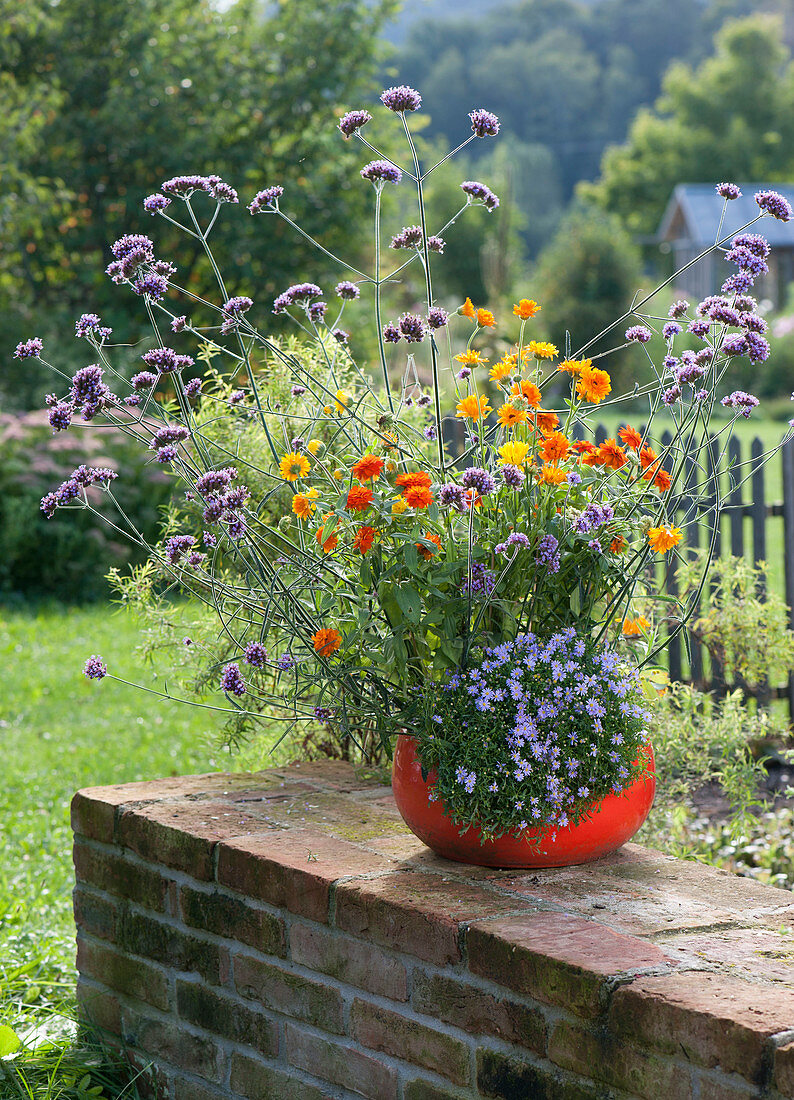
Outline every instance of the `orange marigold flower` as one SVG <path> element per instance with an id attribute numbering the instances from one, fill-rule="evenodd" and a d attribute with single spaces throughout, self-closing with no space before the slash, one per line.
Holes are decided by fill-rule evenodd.
<path id="1" fill-rule="evenodd" d="M 500 425 L 504 427 L 511 427 L 517 424 L 527 421 L 527 414 L 525 410 L 516 409 L 511 404 L 505 404 L 499 408 L 497 414 Z"/>
<path id="2" fill-rule="evenodd" d="M 513 305 L 513 313 L 522 320 L 526 320 L 532 318 L 536 313 L 540 311 L 542 307 L 533 300 L 522 298 L 518 303 Z"/>
<path id="3" fill-rule="evenodd" d="M 489 360 L 473 349 L 469 349 L 462 353 L 455 356 L 455 360 L 466 366 L 477 366 L 487 364 Z"/>
<path id="4" fill-rule="evenodd" d="M 323 525 L 316 533 L 315 537 L 323 552 L 327 554 L 334 550 L 339 542 L 336 534 L 332 534 L 324 540 L 322 538 L 325 522 L 331 517 L 332 513 L 326 513 L 323 517 Z"/>
<path id="5" fill-rule="evenodd" d="M 359 550 L 363 556 L 371 547 L 375 537 L 375 528 L 368 526 L 362 526 L 357 530 L 353 543 L 353 548 Z"/>
<path id="6" fill-rule="evenodd" d="M 637 636 L 646 633 L 650 630 L 650 624 L 645 617 L 641 616 L 634 619 L 628 618 L 624 619 L 622 629 L 624 636 Z"/>
<path id="7" fill-rule="evenodd" d="M 612 541 L 609 548 L 610 552 L 617 554 L 622 553 L 626 547 L 626 539 L 622 536 L 616 536 Z"/>
<path id="8" fill-rule="evenodd" d="M 529 354 L 537 358 L 546 358 L 550 359 L 555 357 L 558 353 L 558 348 L 551 343 L 540 341 L 530 341 L 528 348 Z"/>
<path id="9" fill-rule="evenodd" d="M 385 464 L 383 459 L 371 454 L 365 454 L 352 466 L 352 473 L 355 478 L 360 481 L 365 481 L 378 478 L 383 470 Z"/>
<path id="10" fill-rule="evenodd" d="M 395 480 L 395 484 L 405 489 L 413 487 L 421 486 L 429 489 L 431 485 L 431 479 L 429 475 L 426 471 L 417 471 L 399 474 Z"/>
<path id="11" fill-rule="evenodd" d="M 648 444 L 644 445 L 639 453 L 640 463 L 642 469 L 646 469 L 658 460 L 658 455 Z"/>
<path id="12" fill-rule="evenodd" d="M 558 370 L 568 372 L 572 374 L 579 374 L 585 368 L 589 368 L 593 365 L 591 359 L 579 360 L 568 360 L 566 359 L 558 364 Z"/>
<path id="13" fill-rule="evenodd" d="M 433 501 L 434 497 L 430 489 L 422 485 L 417 485 L 406 488 L 402 495 L 410 507 L 421 509 L 427 508 Z"/>
<path id="14" fill-rule="evenodd" d="M 519 382 L 514 383 L 511 389 L 511 396 L 523 396 L 532 408 L 539 408 L 542 401 L 542 396 L 540 391 L 536 384 L 528 380 L 524 379 Z"/>
<path id="15" fill-rule="evenodd" d="M 461 400 L 456 407 L 456 417 L 460 418 L 464 417 L 474 419 L 482 419 L 494 410 L 488 404 L 487 395 L 480 395 L 479 399 L 476 395 L 469 395 Z"/>
<path id="16" fill-rule="evenodd" d="M 611 379 L 608 372 L 592 367 L 582 367 L 576 389 L 577 394 L 584 399 L 594 404 L 599 403 L 611 392 Z"/>
<path id="17" fill-rule="evenodd" d="M 653 484 L 661 493 L 666 492 L 670 489 L 671 483 L 671 474 L 666 470 L 660 467 L 653 480 Z"/>
<path id="18" fill-rule="evenodd" d="M 366 511 L 370 506 L 374 495 L 371 489 L 360 486 L 354 486 L 349 491 L 347 497 L 345 506 L 346 510 L 351 512 Z"/>
<path id="19" fill-rule="evenodd" d="M 330 656 L 341 647 L 341 634 L 336 630 L 332 628 L 321 628 L 312 637 L 314 648 L 319 655 L 326 657 Z"/>
<path id="20" fill-rule="evenodd" d="M 591 453 L 597 450 L 596 446 L 592 441 L 578 440 L 574 440 L 571 445 L 572 450 L 580 454 L 586 454 Z"/>
<path id="21" fill-rule="evenodd" d="M 599 447 L 599 457 L 603 465 L 611 469 L 618 469 L 624 465 L 627 460 L 624 448 L 618 445 L 614 438 L 608 439 Z"/>
<path id="22" fill-rule="evenodd" d="M 563 460 L 567 457 L 570 446 L 568 439 L 561 432 L 555 431 L 547 435 L 540 447 L 540 453 L 545 462 L 552 463 L 556 463 Z"/>
<path id="23" fill-rule="evenodd" d="M 461 315 L 473 319 L 475 318 L 475 309 L 471 300 L 468 296 L 461 308 Z"/>
<path id="24" fill-rule="evenodd" d="M 540 478 L 543 483 L 557 485 L 567 481 L 567 473 L 556 465 L 544 464 L 540 471 Z"/>
<path id="25" fill-rule="evenodd" d="M 648 532 L 648 539 L 650 544 L 654 551 L 664 554 L 670 549 L 678 545 L 682 540 L 682 533 L 681 529 L 673 526 L 651 527 Z"/>
<path id="26" fill-rule="evenodd" d="M 429 560 L 435 556 L 435 552 L 421 543 L 416 543 L 417 550 L 422 558 Z M 439 537 L 431 533 L 425 533 L 424 538 L 427 541 L 434 543 L 440 551 L 441 545 Z"/>
<path id="27" fill-rule="evenodd" d="M 481 308 L 476 311 L 476 322 L 479 327 L 495 327 L 496 323 L 493 313 L 489 310 Z"/>
<path id="28" fill-rule="evenodd" d="M 619 430 L 618 435 L 622 442 L 627 446 L 638 451 L 642 443 L 642 437 L 639 432 L 628 424 Z"/>

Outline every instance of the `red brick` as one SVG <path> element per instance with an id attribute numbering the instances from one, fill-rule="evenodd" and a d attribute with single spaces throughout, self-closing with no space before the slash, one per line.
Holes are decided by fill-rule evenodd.
<path id="1" fill-rule="evenodd" d="M 79 1017 L 84 1024 L 100 1031 L 117 1035 L 121 1035 L 121 1013 L 119 1001 L 116 994 L 98 988 L 78 976 L 77 989 L 77 998 Z"/>
<path id="2" fill-rule="evenodd" d="M 417 1078 L 405 1084 L 403 1096 L 405 1100 L 460 1100 L 461 1094 L 458 1090 L 453 1092 L 444 1087 L 440 1087 L 436 1084 L 424 1078 Z"/>
<path id="3" fill-rule="evenodd" d="M 174 1100 L 228 1100 L 229 1094 L 227 1090 L 213 1087 L 178 1075 L 174 1082 Z"/>
<path id="4" fill-rule="evenodd" d="M 693 1100 L 689 1074 L 682 1074 L 680 1068 L 671 1061 L 657 1057 L 628 1043 L 619 1041 L 604 1027 L 595 1032 L 564 1020 L 556 1024 L 549 1038 L 548 1059 L 561 1067 L 591 1079 L 618 1087 L 646 1100 Z"/>
<path id="5" fill-rule="evenodd" d="M 794 1097 L 794 1043 L 789 1043 L 779 1047 L 775 1050 L 774 1063 L 774 1084 L 785 1098 Z"/>
<path id="6" fill-rule="evenodd" d="M 79 842 L 74 845 L 73 857 L 77 880 L 90 884 L 116 896 L 135 901 L 143 907 L 159 912 L 164 912 L 167 887 L 167 882 L 159 872 L 152 868 L 138 866 L 123 857 L 119 849 L 104 853 Z"/>
<path id="7" fill-rule="evenodd" d="M 462 956 L 459 933 L 461 924 L 507 911 L 511 905 L 510 901 L 464 881 L 443 878 L 435 874 L 396 872 L 379 878 L 340 883 L 336 890 L 336 923 L 339 928 L 350 933 L 442 966 L 460 961 Z"/>
<path id="8" fill-rule="evenodd" d="M 303 1082 L 296 1076 L 284 1072 L 285 1066 L 276 1067 L 266 1064 L 235 1051 L 232 1055 L 232 1066 L 230 1086 L 233 1095 L 243 1097 L 247 1100 L 304 1100 L 331 1100 L 327 1092 L 322 1088 Z"/>
<path id="9" fill-rule="evenodd" d="M 352 844 L 314 832 L 292 829 L 265 837 L 257 836 L 222 843 L 219 850 L 217 876 L 219 882 L 242 894 L 261 900 L 322 923 L 327 923 L 331 886 L 338 879 L 345 876 L 366 874 L 389 869 L 395 863 Z"/>
<path id="10" fill-rule="evenodd" d="M 467 952 L 470 971 L 546 1003 L 560 1005 L 581 1016 L 596 1016 L 601 1008 L 600 1000 L 606 979 L 623 972 L 662 966 L 670 961 L 658 947 L 639 939 L 614 932 L 601 925 L 565 914 L 539 913 L 480 923 L 469 929 L 467 937 Z"/>
<path id="11" fill-rule="evenodd" d="M 405 966 L 376 947 L 319 927 L 295 923 L 290 930 L 290 948 L 293 961 L 357 987 L 393 1000 L 407 1001 L 407 976 Z"/>
<path id="12" fill-rule="evenodd" d="M 113 900 L 105 899 L 78 885 L 73 892 L 74 919 L 78 929 L 97 937 L 108 940 L 115 939 L 121 908 L 115 904 Z"/>
<path id="13" fill-rule="evenodd" d="M 122 994 L 145 1002 L 166 1012 L 169 1006 L 168 985 L 165 973 L 141 960 L 120 954 L 105 944 L 87 939 L 78 933 L 77 942 L 77 968 L 80 973 L 88 976 Z"/>
<path id="14" fill-rule="evenodd" d="M 166 801 L 149 803 L 139 807 L 122 809 L 117 822 L 116 835 L 119 843 L 135 852 L 145 860 L 182 871 L 201 881 L 209 881 L 213 878 L 212 853 L 218 840 L 219 822 L 213 819 L 207 803 L 186 803 Z"/>
<path id="15" fill-rule="evenodd" d="M 538 1009 L 495 996 L 474 986 L 443 975 L 431 975 L 416 969 L 413 976 L 412 1006 L 419 1012 L 453 1025 L 469 1033 L 492 1035 L 542 1055 L 546 1048 L 546 1020 Z"/>
<path id="16" fill-rule="evenodd" d="M 201 983 L 177 981 L 177 1010 L 181 1018 L 196 1026 L 237 1043 L 251 1047 L 261 1055 L 275 1057 L 278 1052 L 278 1031 L 276 1023 L 273 1019 L 208 988 Z"/>
<path id="17" fill-rule="evenodd" d="M 416 1065 L 437 1072 L 460 1086 L 469 1082 L 469 1049 L 461 1040 L 431 1028 L 415 1019 L 370 1003 L 357 998 L 353 1004 L 350 1017 L 350 1034 L 365 1047 L 399 1057 Z"/>
<path id="18" fill-rule="evenodd" d="M 708 1067 L 718 1066 L 726 1073 L 735 1072 L 751 1082 L 762 1083 L 765 1042 L 772 1034 L 794 1028 L 794 989 L 779 984 L 765 985 L 706 972 L 683 972 L 665 977 L 644 977 L 618 989 L 613 996 L 609 1018 L 611 1030 L 667 1051 L 683 1053 L 687 1058 Z"/>
<path id="19" fill-rule="evenodd" d="M 191 1035 L 174 1023 L 150 1018 L 124 1007 L 122 1011 L 123 1039 L 128 1045 L 210 1082 L 221 1082 L 223 1075 L 225 1055 L 210 1036 L 197 1036 Z"/>
<path id="20" fill-rule="evenodd" d="M 124 1058 L 132 1071 L 135 1091 L 142 1100 L 164 1100 L 172 1096 L 173 1080 L 171 1072 L 163 1066 L 154 1063 L 149 1056 L 128 1047 L 124 1051 Z"/>
<path id="21" fill-rule="evenodd" d="M 536 1066 L 492 1049 L 482 1048 L 477 1052 L 477 1084 L 480 1096 L 500 1100 L 608 1100 L 603 1088 L 587 1082 L 574 1082 L 565 1079 L 561 1073 L 547 1065 Z M 660 1096 L 655 1100 L 667 1100 Z"/>
<path id="22" fill-rule="evenodd" d="M 288 1023 L 285 1030 L 287 1059 L 291 1064 L 329 1082 L 339 1085 L 370 1100 L 396 1100 L 398 1094 L 397 1075 L 395 1070 L 376 1059 L 348 1047 L 309 1033 Z"/>
<path id="23" fill-rule="evenodd" d="M 211 893 L 204 893 L 183 885 L 180 892 L 181 912 L 184 923 L 191 927 L 211 932 L 228 939 L 245 943 L 264 953 L 284 957 L 286 950 L 286 934 L 284 921 L 266 911 L 253 907 L 245 899 L 234 897 L 216 890 Z"/>
<path id="24" fill-rule="evenodd" d="M 217 945 L 144 915 L 125 911 L 120 916 L 116 938 L 116 946 L 122 951 L 153 960 L 178 971 L 196 972 L 213 985 L 221 985 L 223 953 Z"/>
<path id="25" fill-rule="evenodd" d="M 388 790 L 368 768 L 357 768 L 348 762 L 327 760 L 329 761 L 298 761 L 284 768 L 273 769 L 272 774 L 289 782 L 302 781 L 319 787 L 343 792 L 370 789 L 379 789 Z"/>
<path id="26" fill-rule="evenodd" d="M 234 959 L 234 985 L 240 995 L 261 1003 L 264 1007 L 316 1025 L 326 1030 L 340 1034 L 344 1032 L 342 1013 L 342 999 L 339 992 L 320 981 L 313 981 L 285 968 L 275 966 L 252 957 L 237 955 Z"/>

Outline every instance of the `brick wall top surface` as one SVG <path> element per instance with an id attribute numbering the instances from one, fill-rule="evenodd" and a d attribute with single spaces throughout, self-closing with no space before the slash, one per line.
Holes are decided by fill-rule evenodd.
<path id="1" fill-rule="evenodd" d="M 745 1063 L 762 1065 L 774 1040 L 778 1081 L 794 1078 L 794 898 L 789 892 L 630 844 L 607 858 L 584 866 L 521 872 L 472 867 L 438 858 L 408 832 L 396 810 L 390 790 L 342 763 L 297 764 L 252 775 L 209 775 L 83 790 L 73 800 L 73 823 L 77 835 L 130 850 L 143 859 L 322 924 L 439 967 L 464 965 L 480 979 L 591 1021 L 608 1009 L 612 1032 L 646 1033 L 644 1041 L 662 1049 L 680 1050 L 706 1066 L 714 1035 L 730 1036 Z"/>

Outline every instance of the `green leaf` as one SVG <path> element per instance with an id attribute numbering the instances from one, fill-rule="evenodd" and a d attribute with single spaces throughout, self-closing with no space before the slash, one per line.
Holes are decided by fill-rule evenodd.
<path id="1" fill-rule="evenodd" d="M 0 1059 L 5 1058 L 19 1050 L 22 1045 L 21 1041 L 12 1028 L 6 1025 L 0 1025 Z"/>
<path id="2" fill-rule="evenodd" d="M 406 565 L 410 572 L 415 573 L 418 568 L 418 552 L 414 542 L 410 542 L 405 545 L 403 553 Z"/>
<path id="3" fill-rule="evenodd" d="M 407 619 L 413 624 L 418 624 L 422 605 L 420 596 L 417 590 L 409 586 L 397 586 L 395 589 L 395 595 L 397 602 Z"/>

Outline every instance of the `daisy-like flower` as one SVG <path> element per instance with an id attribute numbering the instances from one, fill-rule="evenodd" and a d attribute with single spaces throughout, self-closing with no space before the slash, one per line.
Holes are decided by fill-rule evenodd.
<path id="1" fill-rule="evenodd" d="M 455 356 L 454 359 L 465 366 L 474 367 L 487 364 L 489 360 L 473 349 L 469 349 L 462 353 Z"/>
<path id="2" fill-rule="evenodd" d="M 545 462 L 555 464 L 561 461 L 564 461 L 568 454 L 570 447 L 569 441 L 561 432 L 555 431 L 548 435 L 540 447 L 540 453 Z"/>
<path id="3" fill-rule="evenodd" d="M 530 448 L 528 444 L 523 442 L 516 441 L 503 444 L 499 449 L 500 463 L 519 467 L 523 465 Z"/>
<path id="4" fill-rule="evenodd" d="M 418 487 L 431 488 L 431 479 L 429 474 L 425 471 L 416 471 L 414 472 L 408 472 L 398 475 L 395 480 L 395 484 L 404 490 L 409 488 Z"/>
<path id="5" fill-rule="evenodd" d="M 648 540 L 653 550 L 659 553 L 664 554 L 670 549 L 678 545 L 682 540 L 682 532 L 680 528 L 668 525 L 663 525 L 658 527 L 651 527 L 648 531 Z"/>
<path id="6" fill-rule="evenodd" d="M 371 489 L 360 486 L 354 486 L 348 492 L 345 505 L 345 510 L 353 512 L 362 512 L 368 510 L 372 502 L 374 495 Z"/>
<path id="7" fill-rule="evenodd" d="M 316 510 L 317 506 L 315 502 L 319 494 L 317 488 L 311 488 L 306 494 L 298 493 L 293 496 L 292 505 L 292 511 L 298 518 L 304 520 L 310 517 Z"/>
<path id="8" fill-rule="evenodd" d="M 429 507 L 434 498 L 432 492 L 424 486 L 418 485 L 407 488 L 403 494 L 403 498 L 411 508 L 422 509 Z"/>
<path id="9" fill-rule="evenodd" d="M 536 427 L 544 436 L 557 429 L 560 423 L 558 415 L 556 413 L 538 408 L 537 410 L 529 413 L 527 420 L 530 425 Z"/>
<path id="10" fill-rule="evenodd" d="M 360 481 L 374 480 L 378 478 L 382 472 L 385 464 L 383 459 L 371 454 L 365 454 L 352 466 L 352 473 L 355 478 Z"/>
<path id="11" fill-rule="evenodd" d="M 542 402 L 542 396 L 540 391 L 536 384 L 526 379 L 524 379 L 519 382 L 514 383 L 511 389 L 511 396 L 522 396 L 532 408 L 539 408 Z"/>
<path id="12" fill-rule="evenodd" d="M 461 315 L 473 319 L 476 317 L 476 312 L 471 300 L 468 296 L 460 310 Z"/>
<path id="13" fill-rule="evenodd" d="M 627 461 L 624 448 L 618 445 L 614 438 L 605 440 L 603 444 L 599 447 L 599 452 L 600 464 L 610 469 L 618 469 L 624 465 Z"/>
<path id="14" fill-rule="evenodd" d="M 487 395 L 480 395 L 479 399 L 476 395 L 469 395 L 461 400 L 456 406 L 456 417 L 461 418 L 469 418 L 475 420 L 483 419 L 492 411 L 492 407 L 488 404 Z"/>
<path id="15" fill-rule="evenodd" d="M 351 395 L 345 391 L 340 389 L 335 393 L 335 406 L 337 413 L 344 413 L 351 400 Z"/>
<path id="16" fill-rule="evenodd" d="M 593 404 L 600 403 L 611 391 L 611 379 L 608 372 L 592 367 L 582 368 L 576 388 L 577 395 Z"/>
<path id="17" fill-rule="evenodd" d="M 516 359 L 512 356 L 507 356 L 493 365 L 489 373 L 490 380 L 498 382 L 515 372 L 517 365 Z"/>
<path id="18" fill-rule="evenodd" d="M 616 536 L 612 541 L 609 548 L 610 552 L 617 554 L 622 553 L 626 547 L 627 543 L 623 536 Z"/>
<path id="19" fill-rule="evenodd" d="M 580 374 L 585 367 L 590 368 L 592 365 L 592 361 L 588 359 L 584 360 L 566 359 L 558 364 L 558 370 L 568 372 L 572 374 Z"/>
<path id="20" fill-rule="evenodd" d="M 536 313 L 540 311 L 542 307 L 533 300 L 523 298 L 517 303 L 513 305 L 513 314 L 523 320 L 527 320 L 533 317 Z"/>
<path id="21" fill-rule="evenodd" d="M 541 469 L 540 474 L 540 478 L 543 483 L 554 485 L 561 484 L 567 481 L 567 473 L 556 465 L 548 464 L 544 464 Z"/>
<path id="22" fill-rule="evenodd" d="M 353 543 L 353 548 L 359 550 L 362 555 L 366 554 L 371 547 L 375 537 L 375 528 L 368 526 L 362 526 L 357 530 Z"/>
<path id="23" fill-rule="evenodd" d="M 625 618 L 622 625 L 622 632 L 624 636 L 637 636 L 647 633 L 650 629 L 650 624 L 646 618 L 641 615 L 636 618 Z"/>
<path id="24" fill-rule="evenodd" d="M 527 411 L 515 408 L 512 404 L 504 404 L 499 409 L 497 413 L 500 426 L 505 427 L 512 427 L 518 424 L 526 422 L 527 418 Z"/>
<path id="25" fill-rule="evenodd" d="M 528 353 L 536 358 L 544 358 L 551 359 L 558 355 L 558 348 L 551 343 L 540 341 L 530 341 L 528 348 Z"/>
<path id="26" fill-rule="evenodd" d="M 316 533 L 315 537 L 323 552 L 327 554 L 334 550 L 338 543 L 338 536 L 334 533 L 330 533 L 326 538 L 322 538 L 325 533 L 325 523 L 332 517 L 333 513 L 326 513 L 323 517 L 323 525 Z"/>
<path id="27" fill-rule="evenodd" d="M 325 657 L 329 657 L 340 648 L 342 639 L 341 635 L 336 629 L 330 628 L 321 628 L 312 637 L 314 648 L 318 654 Z"/>
<path id="28" fill-rule="evenodd" d="M 295 452 L 289 452 L 282 457 L 280 461 L 280 471 L 283 478 L 288 481 L 294 481 L 300 478 L 305 478 L 311 469 L 311 465 L 305 455 L 299 454 Z"/>
<path id="29" fill-rule="evenodd" d="M 391 511 L 393 515 L 400 515 L 409 509 L 409 503 L 402 497 L 392 503 Z"/>
<path id="30" fill-rule="evenodd" d="M 496 323 L 493 313 L 489 310 L 481 308 L 476 310 L 476 322 L 479 327 L 495 327 Z"/>
<path id="31" fill-rule="evenodd" d="M 622 442 L 627 446 L 638 451 L 642 443 L 642 437 L 638 431 L 629 425 L 626 425 L 619 430 L 618 435 Z"/>

